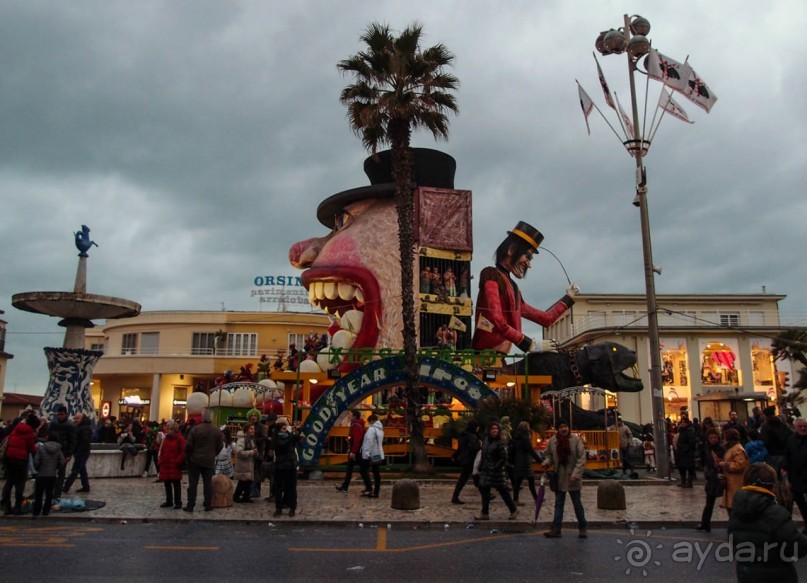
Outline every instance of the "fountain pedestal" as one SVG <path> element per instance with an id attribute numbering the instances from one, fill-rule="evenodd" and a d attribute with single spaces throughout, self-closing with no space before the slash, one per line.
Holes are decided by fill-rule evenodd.
<path id="1" fill-rule="evenodd" d="M 66 329 L 62 348 L 44 348 L 50 373 L 49 383 L 41 407 L 42 413 L 50 418 L 55 412 L 56 406 L 66 405 L 70 417 L 79 412 L 89 416 L 91 420 L 95 420 L 96 414 L 90 390 L 90 382 L 93 368 L 104 352 L 85 349 L 85 330 L 94 326 L 92 320 L 134 317 L 140 313 L 140 304 L 121 298 L 86 293 L 87 283 L 87 250 L 95 243 L 89 239 L 89 228 L 82 224 L 82 231 L 75 233 L 76 246 L 79 250 L 79 261 L 73 292 L 26 292 L 13 295 L 12 305 L 21 310 L 63 318 L 58 324 Z"/>

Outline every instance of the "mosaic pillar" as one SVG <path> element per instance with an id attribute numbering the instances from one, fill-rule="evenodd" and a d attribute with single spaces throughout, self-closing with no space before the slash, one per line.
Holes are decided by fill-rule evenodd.
<path id="1" fill-rule="evenodd" d="M 82 349 L 48 347 L 44 349 L 50 374 L 49 383 L 42 402 L 41 409 L 44 415 L 49 419 L 55 415 L 56 406 L 63 405 L 67 407 L 69 419 L 79 412 L 88 416 L 92 422 L 96 420 L 96 413 L 91 394 L 90 385 L 93 369 L 104 352 Z"/>

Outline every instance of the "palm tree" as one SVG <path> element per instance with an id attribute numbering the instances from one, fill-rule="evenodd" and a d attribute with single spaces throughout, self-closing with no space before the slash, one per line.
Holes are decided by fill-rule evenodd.
<path id="1" fill-rule="evenodd" d="M 801 364 L 802 368 L 798 371 L 799 377 L 790 384 L 794 390 L 782 397 L 783 402 L 793 404 L 804 402 L 804 398 L 801 393 L 807 388 L 807 328 L 789 328 L 773 339 L 771 345 L 771 351 L 774 361 L 787 359 L 791 362 L 795 361 Z"/>
<path id="2" fill-rule="evenodd" d="M 449 92 L 458 88 L 459 80 L 443 70 L 453 63 L 454 55 L 442 44 L 421 50 L 422 25 L 414 22 L 396 37 L 387 25 L 372 23 L 360 38 L 367 48 L 336 64 L 340 72 L 353 75 L 353 83 L 344 88 L 339 101 L 347 107 L 350 126 L 361 139 L 366 149 L 374 156 L 380 146 L 389 144 L 398 222 L 401 271 L 404 365 L 407 372 L 406 396 L 407 404 L 407 417 L 415 471 L 428 471 L 431 467 L 427 459 L 419 411 L 420 397 L 417 380 L 417 348 L 413 274 L 414 250 L 412 181 L 414 162 L 410 141 L 412 131 L 421 128 L 429 130 L 436 139 L 448 139 L 447 111 L 458 112 L 455 96 Z"/>

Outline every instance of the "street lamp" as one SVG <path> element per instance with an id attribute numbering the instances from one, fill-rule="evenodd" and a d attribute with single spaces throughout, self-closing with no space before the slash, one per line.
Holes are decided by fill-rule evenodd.
<path id="1" fill-rule="evenodd" d="M 642 139 L 639 120 L 634 74 L 638 60 L 650 51 L 650 43 L 646 36 L 650 30 L 649 20 L 637 15 L 630 17 L 626 14 L 624 18 L 624 27 L 619 30 L 611 30 L 601 33 L 595 43 L 595 47 L 602 55 L 620 54 L 624 52 L 627 56 L 633 121 L 633 137 L 623 143 L 636 162 L 636 196 L 633 201 L 634 205 L 639 207 L 643 250 L 651 369 L 650 374 L 652 412 L 657 461 L 657 466 L 666 472 L 670 472 L 664 405 L 661 358 L 656 300 L 654 273 L 661 270 L 653 266 L 647 194 L 646 170 L 642 162 L 651 142 Z"/>

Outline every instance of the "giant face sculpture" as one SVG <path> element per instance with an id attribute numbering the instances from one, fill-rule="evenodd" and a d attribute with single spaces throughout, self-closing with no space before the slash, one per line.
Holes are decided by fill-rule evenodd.
<path id="1" fill-rule="evenodd" d="M 389 348 L 402 346 L 401 295 L 397 216 L 392 198 L 362 200 L 348 204 L 337 214 L 332 232 L 324 237 L 308 239 L 294 244 L 288 253 L 292 266 L 305 270 L 301 277 L 303 284 L 308 290 L 311 304 L 325 310 L 334 317 L 339 329 L 332 327 L 332 347 L 337 348 Z M 316 360 L 321 371 L 333 367 L 324 354 Z M 307 370 L 313 373 L 312 364 L 306 364 Z"/>

